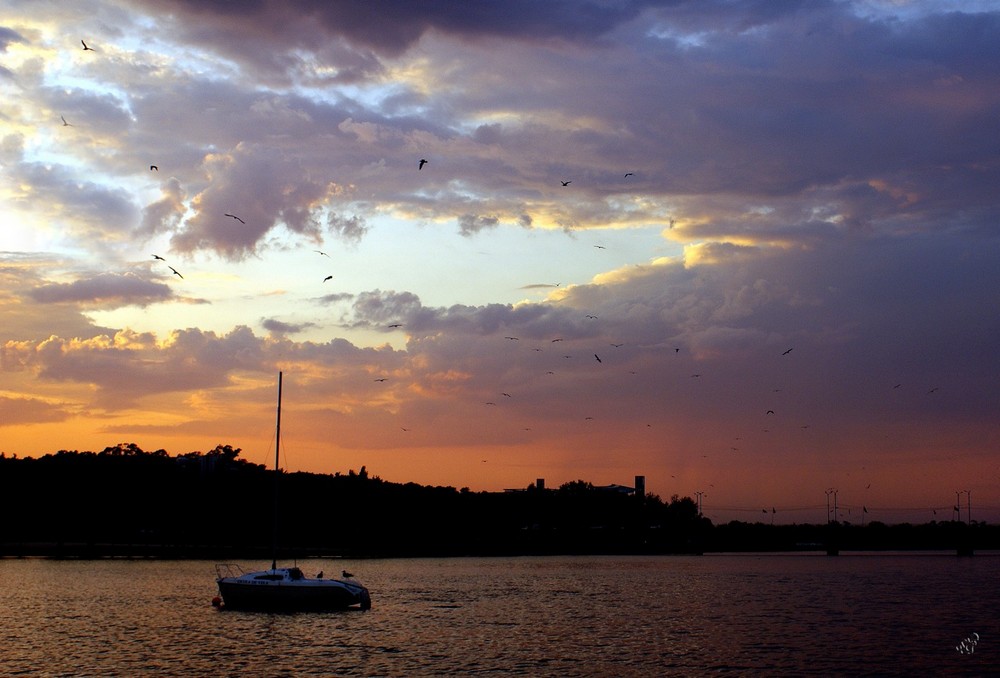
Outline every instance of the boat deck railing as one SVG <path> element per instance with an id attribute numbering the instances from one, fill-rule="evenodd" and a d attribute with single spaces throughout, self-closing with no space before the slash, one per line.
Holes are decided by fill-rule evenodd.
<path id="1" fill-rule="evenodd" d="M 238 564 L 232 563 L 220 563 L 215 565 L 218 579 L 227 578 L 236 578 L 244 575 L 245 573 L 243 569 Z"/>

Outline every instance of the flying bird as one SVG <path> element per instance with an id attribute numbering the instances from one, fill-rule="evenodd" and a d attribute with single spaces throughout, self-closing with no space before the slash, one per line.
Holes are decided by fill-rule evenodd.
<path id="1" fill-rule="evenodd" d="M 623 346 L 623 344 L 621 343 L 613 343 L 609 345 L 617 348 Z"/>
<path id="2" fill-rule="evenodd" d="M 81 43 L 83 47 L 83 51 L 95 51 L 94 49 L 89 47 L 85 42 L 85 41 L 81 39 Z"/>
<path id="3" fill-rule="evenodd" d="M 790 348 L 788 349 L 782 353 L 782 355 L 786 355 L 792 352 L 793 348 Z"/>
<path id="4" fill-rule="evenodd" d="M 584 316 L 589 319 L 597 319 L 597 316 L 595 315 L 589 315 Z"/>
<path id="5" fill-rule="evenodd" d="M 506 397 L 510 398 L 512 397 L 509 393 L 503 392 L 502 395 Z"/>
<path id="6" fill-rule="evenodd" d="M 506 336 L 505 339 L 510 340 L 518 341 L 519 339 L 518 337 L 512 336 Z"/>
<path id="7" fill-rule="evenodd" d="M 561 338 L 557 338 L 550 341 L 553 342 L 551 343 L 563 341 L 563 339 Z"/>
<path id="8" fill-rule="evenodd" d="M 156 260 L 165 261 L 165 259 L 159 255 L 153 254 L 152 257 Z"/>
<path id="9" fill-rule="evenodd" d="M 158 171 L 158 166 L 156 165 L 150 165 L 150 171 Z"/>
<path id="10" fill-rule="evenodd" d="M 423 166 L 429 162 L 425 159 L 420 159 L 418 166 L 418 170 L 422 170 Z"/>
<path id="11" fill-rule="evenodd" d="M 594 354 L 594 356 L 596 360 L 598 363 L 602 363 L 603 362 L 597 354 Z"/>
<path id="12" fill-rule="evenodd" d="M 594 245 L 593 247 L 600 249 L 606 249 L 606 247 L 601 245 Z"/>
<path id="13" fill-rule="evenodd" d="M 314 250 L 314 252 L 321 254 L 320 255 L 329 257 L 330 256 L 326 253 L 322 251 L 318 250 Z"/>
<path id="14" fill-rule="evenodd" d="M 388 325 L 388 328 L 397 328 L 402 326 L 402 324 L 400 323 L 396 323 Z"/>
<path id="15" fill-rule="evenodd" d="M 245 221 L 239 217 L 233 214 L 227 213 L 224 215 L 231 218 L 233 218 L 238 221 L 242 224 L 245 224 Z"/>
<path id="16" fill-rule="evenodd" d="M 383 382 L 387 381 L 387 378 L 375 378 L 374 381 L 377 382 Z"/>
<path id="17" fill-rule="evenodd" d="M 60 116 L 63 124 L 63 126 L 74 126 L 69 123 L 66 120 L 64 116 Z"/>
<path id="18" fill-rule="evenodd" d="M 569 186 L 568 185 L 573 182 L 571 180 L 567 181 L 565 181 L 559 180 L 561 181 L 561 185 L 565 187 L 565 186 Z"/>
<path id="19" fill-rule="evenodd" d="M 774 410 L 768 410 L 767 409 L 766 414 L 775 414 Z"/>
<path id="20" fill-rule="evenodd" d="M 177 270 L 170 266 L 167 267 L 174 273 L 172 274 L 176 275 L 182 279 L 183 279 L 183 277 Z"/>
<path id="21" fill-rule="evenodd" d="M 624 178 L 629 178 L 627 177 L 633 176 L 634 173 L 632 172 L 627 172 L 629 173 L 625 173 Z"/>
<path id="22" fill-rule="evenodd" d="M 324 283 L 329 280 L 333 278 L 333 276 L 331 275 L 327 275 L 323 280 Z"/>

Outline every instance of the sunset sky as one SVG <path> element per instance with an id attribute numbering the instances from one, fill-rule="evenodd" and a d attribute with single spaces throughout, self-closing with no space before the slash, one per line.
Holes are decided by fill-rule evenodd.
<path id="1" fill-rule="evenodd" d="M 284 372 L 283 466 L 325 474 L 362 467 L 388 481 L 496 490 L 573 481 L 630 485 L 637 474 L 663 499 L 702 492 L 705 514 L 716 521 L 823 522 L 828 490 L 836 488 L 843 520 L 950 520 L 957 492 L 976 520 L 1000 521 L 1000 2 L 908 0 L 596 0 L 424 1 L 0 0 L 0 452 L 28 456 L 129 442 L 175 455 L 231 443 L 256 464 L 271 460 L 278 370 Z"/>

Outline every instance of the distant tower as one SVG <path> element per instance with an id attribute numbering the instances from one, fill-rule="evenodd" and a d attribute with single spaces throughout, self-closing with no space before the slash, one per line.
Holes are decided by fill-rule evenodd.
<path id="1" fill-rule="evenodd" d="M 545 488 L 545 482 L 544 478 L 538 478 L 536 481 L 536 489 L 539 490 L 544 490 Z"/>
<path id="2" fill-rule="evenodd" d="M 642 475 L 636 475 L 634 484 L 635 490 L 635 496 L 639 498 L 639 500 L 643 500 L 646 494 L 645 487 L 645 477 Z"/>

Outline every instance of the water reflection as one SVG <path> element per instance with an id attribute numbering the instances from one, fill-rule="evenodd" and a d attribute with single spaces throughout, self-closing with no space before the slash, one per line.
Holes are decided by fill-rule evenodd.
<path id="1" fill-rule="evenodd" d="M 981 583 L 998 580 L 1000 557 L 985 555 L 963 560 L 950 556 L 822 557 L 749 555 L 704 557 L 436 559 L 309 563 L 309 570 L 349 568 L 374 594 L 371 611 L 288 614 L 217 611 L 209 604 L 215 592 L 213 563 L 129 561 L 0 561 L 0 620 L 5 674 L 310 675 L 467 675 L 472 673 L 571 676 L 612 675 L 688 675 L 705 673 L 981 675 L 997 664 L 998 592 Z M 955 652 L 956 642 L 972 629 L 980 635 L 974 654 Z"/>

